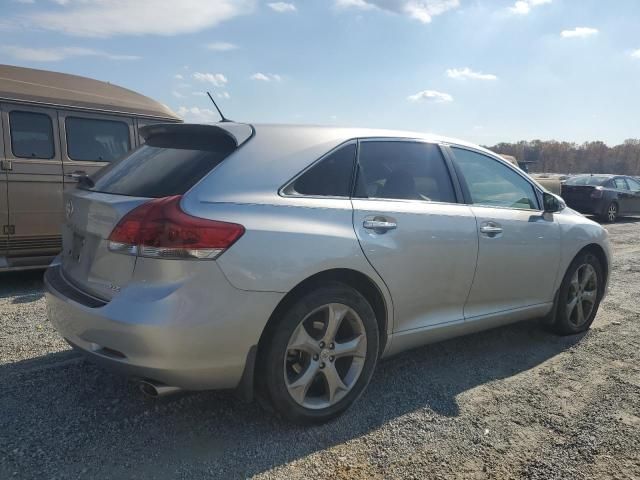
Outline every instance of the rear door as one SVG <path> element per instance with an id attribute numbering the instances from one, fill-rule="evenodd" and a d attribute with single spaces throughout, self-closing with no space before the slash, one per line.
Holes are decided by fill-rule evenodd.
<path id="1" fill-rule="evenodd" d="M 480 152 L 460 147 L 451 147 L 467 201 L 476 217 L 479 239 L 478 261 L 474 280 L 465 309 L 465 318 L 469 319 L 522 308 L 545 304 L 553 300 L 561 248 L 561 231 L 552 214 L 544 214 L 537 194 L 533 186 L 525 176 L 501 162 Z"/>
<path id="2" fill-rule="evenodd" d="M 16 257 L 54 256 L 60 249 L 60 226 L 63 219 L 62 198 L 62 166 L 60 152 L 57 142 L 58 134 L 55 110 L 21 105 L 3 104 L 2 109 L 3 124 L 8 126 L 4 131 L 5 159 L 8 203 L 9 207 L 8 222 L 9 227 L 8 256 Z"/>
<path id="3" fill-rule="evenodd" d="M 619 211 L 619 215 L 627 214 L 635 212 L 635 195 L 631 191 L 624 177 L 615 177 L 613 181 L 617 194 Z"/>
<path id="4" fill-rule="evenodd" d="M 78 177 L 84 175 L 93 175 L 105 166 L 123 156 L 136 146 L 133 118 L 99 114 L 89 114 L 81 112 L 61 111 L 59 115 L 59 123 L 60 127 L 65 188 L 75 186 Z"/>
<path id="5" fill-rule="evenodd" d="M 380 139 L 359 141 L 356 191 L 352 200 L 354 211 L 354 228 L 365 255 L 389 288 L 394 304 L 395 331 L 418 329 L 463 319 L 463 307 L 472 283 L 476 262 L 478 243 L 475 217 L 469 206 L 456 203 L 458 198 L 447 163 L 438 145 L 416 141 Z"/>
<path id="6" fill-rule="evenodd" d="M 627 177 L 626 180 L 629 187 L 632 195 L 631 202 L 631 212 L 635 214 L 640 214 L 640 182 L 639 182 L 632 178 Z"/>

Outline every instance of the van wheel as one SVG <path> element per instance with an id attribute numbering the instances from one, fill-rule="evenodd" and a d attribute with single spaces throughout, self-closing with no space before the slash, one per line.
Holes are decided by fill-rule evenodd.
<path id="1" fill-rule="evenodd" d="M 377 362 L 379 345 L 379 332 L 374 312 L 367 300 L 356 290 L 343 284 L 335 283 L 310 292 L 297 300 L 276 325 L 267 340 L 263 358 L 263 388 L 273 407 L 279 415 L 291 421 L 304 424 L 325 422 L 343 413 L 363 392 L 370 380 Z"/>
<path id="2" fill-rule="evenodd" d="M 604 290 L 604 279 L 602 267 L 596 256 L 588 252 L 580 254 L 573 260 L 566 273 L 559 291 L 558 303 L 555 323 L 553 327 L 556 332 L 561 335 L 568 335 L 580 333 L 589 329 L 597 313 Z"/>

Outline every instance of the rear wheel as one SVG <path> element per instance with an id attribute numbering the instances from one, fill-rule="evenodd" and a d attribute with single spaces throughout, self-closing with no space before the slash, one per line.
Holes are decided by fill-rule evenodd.
<path id="1" fill-rule="evenodd" d="M 563 335 L 567 335 L 579 333 L 589 329 L 597 313 L 604 289 L 604 279 L 602 267 L 596 256 L 588 252 L 581 254 L 574 259 L 566 273 L 559 291 L 556 319 L 554 326 L 556 332 Z"/>
<path id="2" fill-rule="evenodd" d="M 613 202 L 612 202 L 608 205 L 607 209 L 602 217 L 603 220 L 609 223 L 613 223 L 617 220 L 618 214 L 618 207 L 617 203 Z"/>
<path id="3" fill-rule="evenodd" d="M 285 314 L 274 328 L 264 351 L 263 388 L 274 409 L 283 417 L 297 423 L 319 423 L 327 421 L 341 414 L 356 400 L 366 387 L 374 371 L 378 355 L 378 327 L 373 309 L 360 293 L 346 285 L 334 284 L 318 289 L 300 298 Z"/>

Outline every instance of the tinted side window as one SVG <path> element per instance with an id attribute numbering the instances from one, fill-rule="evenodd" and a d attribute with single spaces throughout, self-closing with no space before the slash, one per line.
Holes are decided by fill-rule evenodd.
<path id="1" fill-rule="evenodd" d="M 130 150 L 129 126 L 123 122 L 72 117 L 68 117 L 65 122 L 68 155 L 72 160 L 93 161 L 111 161 L 121 157 Z"/>
<path id="2" fill-rule="evenodd" d="M 15 111 L 11 111 L 9 115 L 10 131 L 12 151 L 15 157 L 26 158 L 49 159 L 54 157 L 54 151 L 53 131 L 51 119 L 48 115 L 39 113 Z"/>
<path id="3" fill-rule="evenodd" d="M 456 161 L 465 179 L 473 204 L 488 206 L 524 209 L 538 209 L 538 201 L 533 186 L 521 176 L 503 164 L 487 156 L 464 149 L 452 148 L 455 154 Z"/>
<path id="4" fill-rule="evenodd" d="M 621 178 L 616 178 L 614 179 L 615 187 L 616 189 L 627 190 L 629 190 L 629 187 L 628 187 L 626 182 L 625 179 Z"/>
<path id="5" fill-rule="evenodd" d="M 319 162 L 298 178 L 290 188 L 287 188 L 286 193 L 295 194 L 317 196 L 325 196 L 350 197 L 351 181 L 356 150 L 355 144 L 349 144 L 330 154 Z"/>
<path id="6" fill-rule="evenodd" d="M 365 141 L 360 144 L 358 175 L 356 197 L 363 198 L 406 199 L 455 203 L 456 199 L 450 176 L 440 150 L 436 145 L 418 142 L 398 141 Z"/>
<path id="7" fill-rule="evenodd" d="M 629 186 L 630 190 L 634 191 L 635 192 L 640 192 L 640 183 L 630 178 L 627 178 L 627 182 Z"/>

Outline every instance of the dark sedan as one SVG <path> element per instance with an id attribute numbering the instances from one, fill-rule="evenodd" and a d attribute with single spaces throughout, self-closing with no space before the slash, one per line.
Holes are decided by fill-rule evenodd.
<path id="1" fill-rule="evenodd" d="M 569 178 L 562 186 L 562 196 L 568 206 L 582 213 L 595 215 L 608 222 L 615 222 L 618 217 L 629 215 L 640 215 L 640 182 L 632 177 L 627 176 L 596 174 L 598 175 L 580 175 Z"/>

